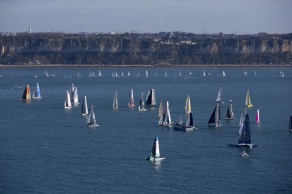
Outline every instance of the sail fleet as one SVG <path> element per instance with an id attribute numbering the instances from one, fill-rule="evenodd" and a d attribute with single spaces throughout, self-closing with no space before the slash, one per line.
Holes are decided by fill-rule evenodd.
<path id="1" fill-rule="evenodd" d="M 179 131 L 192 131 L 199 128 L 195 126 L 195 122 L 194 115 L 197 113 L 193 113 L 191 103 L 190 95 L 188 93 L 186 100 L 184 110 L 182 104 L 182 113 L 186 115 L 181 118 L 174 124 L 172 120 L 170 102 L 165 98 L 165 105 L 161 99 L 159 106 L 153 110 L 158 110 L 158 125 L 164 128 L 173 129 Z M 260 125 L 261 123 L 260 118 L 259 109 L 256 109 L 255 122 L 251 121 L 246 109 L 244 115 L 243 112 L 239 118 L 239 139 L 237 144 L 228 144 L 229 147 L 235 147 L 254 148 L 259 146 L 252 142 L 251 134 L 253 123 Z M 140 112 L 157 106 L 156 93 L 155 89 L 148 90 L 147 95 L 145 99 L 142 91 L 139 101 L 139 104 L 136 108 L 134 91 L 133 87 L 130 91 L 128 106 L 129 108 Z M 221 110 L 223 107 L 222 88 L 220 88 L 216 100 L 216 105 L 207 124 L 208 126 L 218 128 L 223 128 L 221 118 Z M 97 121 L 101 119 L 96 117 L 93 105 L 91 105 L 88 109 L 87 98 L 88 97 L 84 96 L 81 109 L 82 115 L 86 117 L 86 122 L 89 127 L 98 127 L 99 125 Z M 64 104 L 64 108 L 69 110 L 75 106 L 78 107 L 79 104 L 77 87 L 72 83 L 70 88 L 66 92 Z M 33 99 L 41 99 L 43 95 L 37 82 L 36 87 L 31 95 L 31 89 L 29 85 L 26 86 L 21 97 L 22 100 L 29 101 Z M 155 137 L 152 148 L 151 155 L 147 159 L 154 162 L 166 159 L 160 156 L 159 144 L 158 137 Z M 236 118 L 234 112 L 233 101 L 230 100 L 226 113 L 226 120 L 233 122 Z M 250 90 L 247 90 L 244 104 L 249 112 L 252 112 L 254 106 L 251 102 L 251 95 Z M 120 109 L 118 97 L 118 91 L 115 91 L 112 106 L 115 111 Z M 128 77 L 132 76 L 129 71 L 127 74 L 120 74 L 124 77 Z M 289 130 L 292 130 L 292 116 L 290 119 Z M 145 77 L 149 79 L 150 75 L 147 70 L 145 72 Z M 91 72 L 90 77 L 96 77 L 93 72 Z M 118 73 L 116 72 L 113 77 L 119 77 Z M 102 77 L 100 70 L 97 77 Z M 224 70 L 221 77 L 226 77 Z M 203 77 L 207 76 L 206 72 L 204 70 Z M 181 72 L 177 76 L 182 77 Z M 165 77 L 169 76 L 166 71 Z M 243 75 L 247 76 L 246 71 Z M 81 77 L 79 73 L 78 71 L 78 77 Z M 191 71 L 189 76 L 192 76 Z M 209 72 L 208 76 L 211 76 Z"/>

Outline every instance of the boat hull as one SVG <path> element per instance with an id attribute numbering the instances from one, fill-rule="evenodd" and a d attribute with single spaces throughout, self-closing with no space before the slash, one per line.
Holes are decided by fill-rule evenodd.
<path id="1" fill-rule="evenodd" d="M 149 157 L 145 159 L 153 162 L 158 162 L 163 160 L 167 158 L 161 157 L 157 158 Z"/>
<path id="2" fill-rule="evenodd" d="M 181 131 L 193 131 L 195 127 L 181 126 L 175 125 L 174 128 L 174 130 Z"/>
<path id="3" fill-rule="evenodd" d="M 255 148 L 260 147 L 258 145 L 254 144 L 228 144 L 228 147 L 243 148 Z"/>

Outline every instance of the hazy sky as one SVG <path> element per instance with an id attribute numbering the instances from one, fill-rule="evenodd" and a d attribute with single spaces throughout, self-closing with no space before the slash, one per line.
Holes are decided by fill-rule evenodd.
<path id="1" fill-rule="evenodd" d="M 27 31 L 30 26 L 33 32 L 47 32 L 56 31 L 75 32 L 128 32 L 135 30 L 140 33 L 146 32 L 175 31 L 180 31 L 198 33 L 206 32 L 207 33 L 216 33 L 220 32 L 227 33 L 248 34 L 261 32 L 274 33 L 292 33 L 292 0 L 0 0 L 0 32 L 22 32 Z"/>

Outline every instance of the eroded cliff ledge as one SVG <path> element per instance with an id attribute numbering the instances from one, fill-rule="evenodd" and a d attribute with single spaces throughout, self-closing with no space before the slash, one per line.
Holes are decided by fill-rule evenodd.
<path id="1" fill-rule="evenodd" d="M 228 35 L 220 34 L 214 35 L 183 33 L 131 34 L 127 33 L 123 34 L 77 34 L 47 33 L 23 34 L 13 35 L 0 35 L 0 64 L 15 65 L 45 65 L 49 64 L 92 65 L 153 65 L 157 66 L 172 65 L 292 65 L 292 34 L 238 35 Z"/>

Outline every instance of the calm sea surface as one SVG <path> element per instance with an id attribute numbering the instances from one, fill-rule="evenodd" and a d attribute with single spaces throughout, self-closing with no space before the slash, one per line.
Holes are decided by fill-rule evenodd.
<path id="1" fill-rule="evenodd" d="M 0 135 L 0 193 L 111 193 L 115 192 L 126 193 L 284 193 L 292 193 L 292 134 L 288 130 L 289 118 L 292 113 L 292 68 L 216 68 L 212 69 L 188 68 L 164 68 L 160 69 L 148 68 L 150 78 L 145 78 L 145 68 L 127 68 L 121 69 L 107 68 L 101 69 L 102 78 L 89 78 L 89 72 L 98 73 L 98 68 L 25 68 L 11 69 L 0 69 L 0 116 L 1 120 Z M 175 123 L 180 116 L 185 119 L 184 109 L 186 97 L 190 95 L 195 124 L 199 129 L 192 132 L 182 132 L 164 128 L 158 126 L 158 107 L 148 108 L 146 112 L 138 112 L 136 107 L 133 111 L 127 107 L 130 89 L 134 89 L 134 94 L 136 105 L 143 91 L 145 99 L 148 89 L 156 89 L 157 103 L 169 101 L 172 119 Z M 227 144 L 236 144 L 239 138 L 238 129 L 239 116 L 245 109 L 245 96 L 248 89 L 250 90 L 253 108 L 247 109 L 251 122 L 252 141 L 261 147 L 247 150 L 250 157 L 245 158 L 240 155 L 242 149 L 228 148 Z M 208 128 L 207 123 L 216 104 L 215 100 L 220 87 L 222 88 L 224 104 L 221 109 L 223 127 L 219 129 Z M 85 94 L 89 105 L 94 105 L 97 121 L 100 127 L 90 129 L 81 113 L 81 104 Z M 63 106 L 66 93 L 72 83 L 78 88 L 80 105 L 66 111 Z M 37 82 L 40 86 L 41 91 L 44 95 L 41 100 L 33 100 L 29 103 L 22 102 L 20 98 L 27 83 L 33 91 Z M 159 164 L 144 160 L 150 155 L 153 140 L 157 134 L 159 138 L 161 154 L 167 158 Z M 231 98 L 233 102 L 236 121 L 225 121 L 226 109 Z M 118 93 L 120 109 L 116 110 L 111 109 L 115 89 Z M 260 109 L 262 125 L 257 126 L 255 122 L 256 108 Z M 134 77 L 112 77 L 112 73 L 125 74 L 129 71 Z M 45 70 L 57 76 L 49 78 L 44 77 Z M 204 70 L 213 76 L 202 77 Z M 285 71 L 285 77 L 280 77 L 280 71 Z M 226 77 L 219 76 L 224 69 Z M 248 76 L 243 76 L 243 71 L 247 71 Z M 180 70 L 183 77 L 177 76 Z M 164 78 L 166 71 L 169 76 Z M 78 71 L 82 77 L 77 77 Z M 138 73 L 141 77 L 135 77 Z"/>

